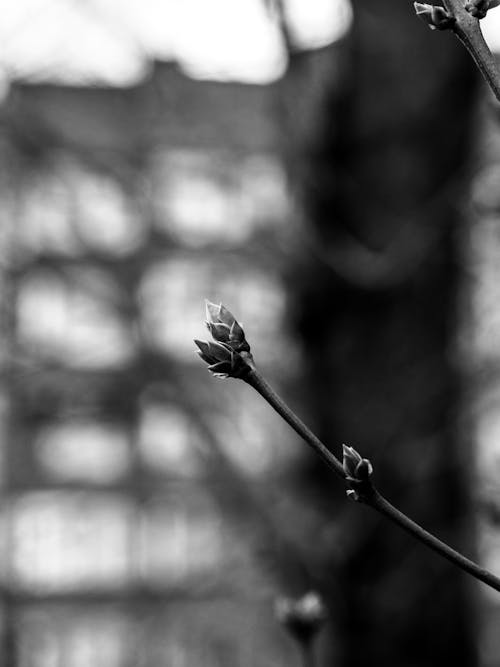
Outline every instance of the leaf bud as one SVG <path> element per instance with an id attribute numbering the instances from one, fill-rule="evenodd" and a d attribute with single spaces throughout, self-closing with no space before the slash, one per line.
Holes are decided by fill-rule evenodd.
<path id="1" fill-rule="evenodd" d="M 432 5 L 418 2 L 414 2 L 414 8 L 417 15 L 420 18 L 433 30 L 441 30 L 452 29 L 456 19 L 441 6 Z"/>

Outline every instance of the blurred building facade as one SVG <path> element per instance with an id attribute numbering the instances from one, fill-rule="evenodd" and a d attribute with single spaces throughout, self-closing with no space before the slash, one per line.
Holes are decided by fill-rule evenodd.
<path id="1" fill-rule="evenodd" d="M 286 577 L 287 569 L 298 570 L 269 511 L 268 481 L 284 478 L 301 457 L 297 442 L 264 404 L 235 382 L 215 383 L 193 352 L 193 337 L 204 338 L 204 298 L 226 303 L 245 324 L 258 356 L 271 372 L 291 377 L 289 361 L 276 354 L 273 341 L 284 338 L 285 293 L 281 280 L 285 219 L 290 209 L 285 172 L 281 159 L 274 87 L 192 81 L 171 64 L 157 63 L 149 80 L 128 89 L 15 84 L 4 106 L 2 153 L 2 270 L 4 293 L 3 409 L 5 414 L 2 511 L 4 610 L 4 665 L 31 667 L 291 664 L 291 646 L 272 620 L 272 598 L 301 577 Z"/>
<path id="2" fill-rule="evenodd" d="M 470 106 L 452 133 L 444 133 L 443 91 L 456 90 L 464 65 L 455 47 L 434 46 L 437 69 L 430 78 L 412 55 L 419 83 L 396 116 L 400 133 L 394 144 L 395 113 L 382 89 L 390 79 L 405 97 L 399 76 L 409 77 L 400 60 L 381 50 L 378 87 L 372 83 L 377 49 L 360 46 L 374 15 L 369 2 L 359 2 L 353 40 L 341 57 L 334 46 L 295 58 L 288 81 L 264 86 L 191 80 L 170 63 L 157 63 L 148 79 L 129 89 L 15 84 L 3 106 L 0 150 L 2 331 L 2 474 L 1 543 L 3 662 L 8 667 L 218 666 L 293 665 L 293 648 L 272 619 L 273 596 L 325 586 L 333 625 L 345 633 L 324 652 L 344 665 L 369 664 L 368 659 L 413 654 L 416 664 L 430 665 L 427 649 L 437 662 L 457 632 L 463 642 L 454 646 L 472 664 L 470 616 L 463 581 L 453 580 L 442 604 L 458 612 L 434 641 L 415 648 L 407 600 L 422 623 L 413 628 L 422 638 L 441 614 L 432 597 L 440 581 L 452 581 L 448 564 L 439 565 L 390 529 L 385 533 L 350 506 L 270 409 L 239 382 L 215 382 L 194 354 L 192 338 L 205 338 L 203 299 L 225 302 L 242 322 L 265 373 L 314 419 L 329 442 L 361 443 L 379 461 L 378 473 L 420 520 L 461 539 L 468 480 L 460 476 L 470 442 L 459 452 L 453 431 L 457 373 L 449 364 L 456 332 L 451 317 L 459 279 L 453 178 L 442 197 L 432 195 L 454 164 L 466 165 Z M 477 181 L 474 197 L 487 235 L 477 234 L 475 246 L 492 253 L 496 202 Z M 422 47 L 419 30 L 388 0 L 377 5 L 380 21 L 409 21 L 391 49 L 407 52 L 408 34 Z M 312 353 L 306 370 L 286 317 L 291 310 Z M 495 623 L 485 622 L 485 665 L 495 665 Z M 430 125 L 446 147 L 429 163 Z M 484 558 L 494 566 L 496 530 L 487 534 Z M 286 181 L 291 173 L 304 204 L 299 215 Z M 494 183 L 496 151 L 483 174 Z M 420 190 L 403 190 L 421 174 Z M 461 186 L 469 176 L 465 167 L 457 174 Z M 483 253 L 473 269 L 483 276 Z"/>

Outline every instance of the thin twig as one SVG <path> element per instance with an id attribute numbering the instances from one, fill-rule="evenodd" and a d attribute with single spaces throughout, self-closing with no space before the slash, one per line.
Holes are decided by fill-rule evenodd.
<path id="1" fill-rule="evenodd" d="M 391 520 L 424 544 L 431 549 L 480 581 L 500 592 L 500 579 L 485 568 L 483 568 L 446 544 L 427 531 L 395 507 L 386 499 L 382 495 L 377 492 L 372 500 L 369 504 L 374 509 Z"/>
<path id="2" fill-rule="evenodd" d="M 431 549 L 483 583 L 500 592 L 500 579 L 486 569 L 481 567 L 427 531 L 395 507 L 386 499 L 371 485 L 368 493 L 361 493 L 355 498 L 380 513 Z M 244 379 L 251 386 L 271 405 L 274 409 L 317 453 L 334 472 L 347 481 L 347 475 L 341 462 L 312 432 L 294 413 L 271 387 L 257 370 L 252 369 Z"/>
<path id="3" fill-rule="evenodd" d="M 373 468 L 369 460 L 365 459 L 354 449 L 344 445 L 342 463 L 289 407 L 267 382 L 257 369 L 242 327 L 236 320 L 233 314 L 222 305 L 217 305 L 206 301 L 207 326 L 215 342 L 195 340 L 199 356 L 209 365 L 208 370 L 216 377 L 231 377 L 243 380 L 257 391 L 271 406 L 305 441 L 338 476 L 346 483 L 348 495 L 356 501 L 367 505 L 399 526 L 416 539 L 478 580 L 500 592 L 500 579 L 486 569 L 481 567 L 428 532 L 395 507 L 378 492 L 372 481 Z"/>
<path id="4" fill-rule="evenodd" d="M 243 379 L 259 393 L 275 410 L 317 453 L 330 468 L 339 476 L 345 480 L 345 474 L 342 463 L 335 456 L 289 407 L 267 382 L 263 376 L 254 368 Z"/>

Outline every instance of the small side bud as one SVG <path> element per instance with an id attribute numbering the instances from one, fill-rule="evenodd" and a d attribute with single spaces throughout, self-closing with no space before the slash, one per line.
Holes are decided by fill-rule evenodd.
<path id="1" fill-rule="evenodd" d="M 437 6 L 418 2 L 414 2 L 414 8 L 417 16 L 425 22 L 433 30 L 443 30 L 452 29 L 456 19 L 441 6 Z"/>
<path id="2" fill-rule="evenodd" d="M 355 478 L 355 471 L 358 464 L 362 461 L 362 457 L 360 455 L 353 447 L 348 446 L 344 444 L 343 447 L 343 465 L 344 471 L 347 477 Z"/>
<path id="3" fill-rule="evenodd" d="M 373 473 L 373 467 L 371 463 L 368 459 L 363 458 L 360 462 L 356 467 L 355 472 L 356 479 L 362 481 L 368 481 L 370 477 Z"/>
<path id="4" fill-rule="evenodd" d="M 304 645 L 309 645 L 323 625 L 327 617 L 326 609 L 322 600 L 318 593 L 314 592 L 309 592 L 300 598 L 296 599 L 284 597 L 278 598 L 275 603 L 275 615 L 279 623 L 285 627 L 289 633 L 295 640 Z"/>
<path id="5" fill-rule="evenodd" d="M 364 458 L 352 447 L 343 444 L 343 466 L 348 486 L 347 495 L 357 501 L 362 501 L 374 490 L 371 479 L 373 472 L 373 467 L 371 463 L 368 459 Z"/>

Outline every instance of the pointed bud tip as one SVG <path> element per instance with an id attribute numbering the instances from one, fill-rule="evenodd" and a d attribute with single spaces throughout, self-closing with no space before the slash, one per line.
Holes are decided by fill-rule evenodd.
<path id="1" fill-rule="evenodd" d="M 205 299 L 205 306 L 208 308 L 216 308 L 216 309 L 220 307 L 219 305 L 215 303 L 210 301 L 209 299 Z"/>
<path id="2" fill-rule="evenodd" d="M 444 30 L 451 29 L 455 23 L 455 19 L 443 6 L 417 2 L 414 2 L 414 8 L 417 16 L 423 20 L 432 30 Z"/>
<path id="3" fill-rule="evenodd" d="M 206 316 L 207 322 L 218 322 L 219 320 L 220 306 L 212 302 L 205 298 L 205 306 Z"/>
<path id="4" fill-rule="evenodd" d="M 233 314 L 222 304 L 220 306 L 219 316 L 219 320 L 223 323 L 230 327 L 232 326 L 232 325 L 236 320 Z"/>
<path id="5" fill-rule="evenodd" d="M 431 5 L 423 3 L 417 2 L 413 3 L 415 11 L 417 15 L 430 12 L 431 8 Z"/>
<path id="6" fill-rule="evenodd" d="M 343 444 L 343 456 L 346 458 L 359 462 L 362 458 L 360 454 L 351 446 L 350 446 Z"/>

